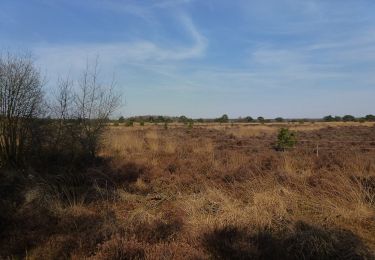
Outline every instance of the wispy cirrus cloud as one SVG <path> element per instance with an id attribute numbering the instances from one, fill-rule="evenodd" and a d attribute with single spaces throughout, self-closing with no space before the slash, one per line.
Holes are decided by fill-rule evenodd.
<path id="1" fill-rule="evenodd" d="M 150 64 L 157 63 L 174 62 L 188 60 L 198 58 L 204 56 L 208 43 L 207 39 L 201 34 L 195 26 L 190 17 L 183 15 L 178 20 L 182 28 L 191 39 L 191 45 L 182 44 L 179 46 L 163 46 L 147 40 L 141 40 L 126 42 L 92 43 L 72 44 L 56 45 L 48 44 L 37 46 L 32 50 L 36 56 L 39 64 L 53 72 L 56 71 L 63 71 L 68 67 L 72 70 L 84 68 L 87 59 L 100 55 L 100 60 L 103 66 L 109 66 L 113 68 L 122 65 L 132 63 L 144 63 L 146 62 Z"/>
<path id="2" fill-rule="evenodd" d="M 372 89 L 375 84 L 375 77 L 373 72 L 375 68 L 375 40 L 372 30 L 365 30 L 358 33 L 356 39 L 346 38 L 336 38 L 336 40 L 324 40 L 320 42 L 309 42 L 293 46 L 275 46 L 269 45 L 254 47 L 248 50 L 247 61 L 246 65 L 239 68 L 233 68 L 222 66 L 209 66 L 184 65 L 180 70 L 169 67 L 158 67 L 157 70 L 162 74 L 170 74 L 180 78 L 182 83 L 189 79 L 192 90 L 199 91 L 204 90 L 219 93 L 232 94 L 236 93 L 249 94 L 258 92 L 281 91 L 285 92 L 290 91 L 306 92 L 317 91 L 323 91 L 343 93 L 354 86 L 367 91 Z M 189 70 L 189 75 L 183 72 Z M 274 94 L 270 92 L 270 97 Z"/>

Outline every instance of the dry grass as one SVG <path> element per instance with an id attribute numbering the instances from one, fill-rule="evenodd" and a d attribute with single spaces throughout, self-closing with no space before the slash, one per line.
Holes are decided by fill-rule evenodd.
<path id="1" fill-rule="evenodd" d="M 75 192 L 76 199 L 68 203 L 54 193 L 46 197 L 47 189 L 42 185 L 27 192 L 27 199 L 15 218 L 24 225 L 9 235 L 14 241 L 7 246 L 3 246 L 0 256 L 26 255 L 31 259 L 53 259 L 61 255 L 69 258 L 120 259 L 191 259 L 230 258 L 283 259 L 372 258 L 375 247 L 375 150 L 350 149 L 352 144 L 331 143 L 330 147 L 336 150 L 322 150 L 318 158 L 312 149 L 303 147 L 287 152 L 277 152 L 271 148 L 280 125 L 216 125 L 209 126 L 195 125 L 192 129 L 179 125 L 172 125 L 166 130 L 161 126 L 111 127 L 107 133 L 105 145 L 100 154 L 110 162 L 104 167 L 90 170 L 89 192 Z M 375 140 L 374 125 L 345 123 L 336 124 L 316 123 L 290 125 L 301 138 L 319 141 L 347 139 Z M 47 229 L 34 224 L 33 230 L 27 225 L 42 213 L 45 220 L 39 220 Z M 33 213 L 24 214 L 30 207 Z"/>

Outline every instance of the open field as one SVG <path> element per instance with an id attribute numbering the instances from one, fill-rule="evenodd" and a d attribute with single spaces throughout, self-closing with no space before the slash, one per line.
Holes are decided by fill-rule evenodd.
<path id="1" fill-rule="evenodd" d="M 362 259 L 373 259 L 375 250 L 375 128 L 374 123 L 322 123 L 286 124 L 196 124 L 190 128 L 182 124 L 169 124 L 166 130 L 162 124 L 128 127 L 123 126 L 111 127 L 105 132 L 105 142 L 100 154 L 102 161 L 84 170 L 54 177 L 53 181 L 30 180 L 29 189 L 20 191 L 23 201 L 9 221 L 0 241 L 0 257 L 24 256 L 30 259 L 82 258 L 103 259 L 250 259 L 319 259 L 323 258 Z M 297 142 L 296 148 L 281 152 L 274 149 L 277 133 L 281 126 L 286 126 L 297 133 Z"/>
<path id="2" fill-rule="evenodd" d="M 375 260 L 375 0 L 348 1 L 330 0 L 203 1 L 191 0 L 32 0 L 24 1 L 0 0 L 0 260 L 212 260 L 252 259 L 259 260 Z"/>

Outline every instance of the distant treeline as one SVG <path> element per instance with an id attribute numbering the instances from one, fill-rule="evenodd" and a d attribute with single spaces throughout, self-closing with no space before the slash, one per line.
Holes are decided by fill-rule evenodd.
<path id="1" fill-rule="evenodd" d="M 149 115 L 141 116 L 135 116 L 126 118 L 122 116 L 117 120 L 109 120 L 113 123 L 124 123 L 130 125 L 132 125 L 134 122 L 143 124 L 144 123 L 186 123 L 184 124 L 193 123 L 257 123 L 268 123 L 275 122 L 273 123 L 288 122 L 296 123 L 311 122 L 362 122 L 371 121 L 375 122 L 375 116 L 371 114 L 367 115 L 363 117 L 357 117 L 350 115 L 339 116 L 335 116 L 329 115 L 322 118 L 300 118 L 298 119 L 277 117 L 275 118 L 265 118 L 260 116 L 256 118 L 251 117 L 251 116 L 235 118 L 230 118 L 225 114 L 220 117 L 216 118 L 201 118 L 195 119 L 187 117 L 183 115 L 178 117 L 174 116 Z"/>

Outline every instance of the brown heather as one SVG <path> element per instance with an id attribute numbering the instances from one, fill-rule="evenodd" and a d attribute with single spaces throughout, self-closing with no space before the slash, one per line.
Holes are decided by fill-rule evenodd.
<path id="1" fill-rule="evenodd" d="M 298 123 L 286 125 L 297 133 L 297 140 L 310 140 L 310 143 L 299 142 L 295 149 L 282 152 L 273 149 L 279 125 L 225 124 L 195 125 L 191 128 L 183 125 L 169 124 L 167 130 L 161 125 L 151 125 L 128 127 L 122 126 L 110 127 L 106 133 L 104 146 L 100 153 L 104 162 L 81 173 L 72 173 L 63 179 L 57 179 L 54 184 L 40 182 L 31 189 L 24 191 L 25 201 L 12 218 L 12 228 L 1 238 L 0 256 L 12 258 L 23 257 L 30 259 L 260 259 L 373 259 L 375 250 L 375 126 L 368 123 Z M 321 146 L 318 157 L 315 150 L 317 142 Z"/>

